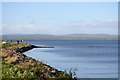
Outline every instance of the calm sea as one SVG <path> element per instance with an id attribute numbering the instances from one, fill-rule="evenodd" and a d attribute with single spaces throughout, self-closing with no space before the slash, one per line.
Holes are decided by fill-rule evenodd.
<path id="1" fill-rule="evenodd" d="M 118 42 L 114 40 L 47 40 L 41 41 L 43 40 L 36 41 L 32 40 L 34 41 L 27 40 L 26 42 L 37 45 L 53 46 L 56 48 L 39 48 L 33 49 L 29 51 L 24 53 L 25 54 L 43 62 L 52 66 L 53 67 L 63 71 L 72 69 L 73 70 L 78 69 L 74 72 L 76 72 L 76 77 L 81 78 L 117 78 L 118 76 Z"/>

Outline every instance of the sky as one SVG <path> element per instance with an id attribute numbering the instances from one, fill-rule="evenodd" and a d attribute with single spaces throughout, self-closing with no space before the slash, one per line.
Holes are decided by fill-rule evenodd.
<path id="1" fill-rule="evenodd" d="M 2 23 L 1 22 L 2 26 L 2 34 L 50 34 L 54 35 L 73 34 L 117 34 L 118 32 L 118 3 L 116 2 L 3 2 L 2 5 Z"/>

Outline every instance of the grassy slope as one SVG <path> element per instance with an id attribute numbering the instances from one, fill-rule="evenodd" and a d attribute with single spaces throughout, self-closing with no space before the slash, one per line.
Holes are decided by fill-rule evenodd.
<path id="1" fill-rule="evenodd" d="M 56 79 L 54 80 L 60 80 L 58 79 L 63 80 L 72 80 L 72 73 L 68 74 L 65 72 L 58 72 L 57 76 L 54 76 L 54 74 L 49 74 L 49 72 L 48 67 L 45 67 L 44 63 L 40 62 L 41 61 L 36 61 L 34 65 L 30 65 L 26 66 L 22 65 L 23 66 L 19 66 L 19 64 L 13 64 L 9 62 L 6 62 L 3 58 L 2 65 L 2 78 L 34 78 L 34 80 L 36 79 L 36 80 L 40 79 L 38 80 L 47 80 L 45 79 L 49 80 L 53 79 L 52 80 Z M 14 50 L 12 49 L 17 49 L 19 47 L 20 49 L 20 47 L 28 45 L 27 43 L 22 43 L 18 44 L 14 42 L 13 42 L 9 44 L 3 44 L 2 48 L 5 49 Z M 47 72 L 47 76 L 46 74 Z"/>

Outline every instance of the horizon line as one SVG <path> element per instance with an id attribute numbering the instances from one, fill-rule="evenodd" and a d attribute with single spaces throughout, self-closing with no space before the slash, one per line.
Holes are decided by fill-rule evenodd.
<path id="1" fill-rule="evenodd" d="M 120 35 L 120 34 L 106 34 L 102 33 L 98 34 L 91 34 L 79 33 L 66 34 L 43 34 L 37 33 L 39 34 L 35 33 L 36 34 L 32 33 L 34 34 L 30 33 L 32 34 L 28 34 L 22 33 L 24 34 L 0 34 L 1 35 L 81 35 L 79 34 L 84 35 Z"/>

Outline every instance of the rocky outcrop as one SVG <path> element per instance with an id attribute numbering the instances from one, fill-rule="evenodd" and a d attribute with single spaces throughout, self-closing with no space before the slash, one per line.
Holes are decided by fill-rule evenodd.
<path id="1" fill-rule="evenodd" d="M 29 62 L 29 64 L 33 64 L 36 60 L 31 58 L 32 57 L 29 57 L 19 52 L 16 52 L 15 50 L 1 49 L 1 52 L 3 60 L 6 60 L 4 61 L 9 62 L 15 64 L 19 64 L 27 62 Z"/>
<path id="2" fill-rule="evenodd" d="M 39 46 L 31 45 L 27 45 L 16 49 L 16 52 L 20 52 L 21 53 L 25 52 L 34 48 L 53 48 L 55 47 L 47 46 Z"/>
<path id="3" fill-rule="evenodd" d="M 9 63 L 24 67 L 29 66 L 35 66 L 37 62 L 39 62 L 41 61 L 38 61 L 34 59 L 31 57 L 27 56 L 24 54 L 22 53 L 29 50 L 30 50 L 34 48 L 43 48 L 43 47 L 31 45 L 30 44 L 26 44 L 21 46 L 20 47 L 18 43 L 17 48 L 16 46 L 5 48 L 1 48 L 1 54 L 2 58 L 5 62 L 9 62 Z M 41 63 L 42 63 L 43 66 L 41 67 L 43 68 L 40 72 L 41 74 L 40 75 L 52 77 L 60 76 L 60 73 L 65 73 L 63 72 L 58 70 L 48 65 L 41 62 Z M 69 80 L 74 80 L 72 78 Z M 48 48 L 52 48 L 54 47 L 50 47 Z M 45 48 L 47 48 L 46 46 Z"/>
<path id="4" fill-rule="evenodd" d="M 29 46 L 24 46 L 20 48 L 18 48 L 14 51 L 22 53 L 32 49 L 35 47 L 32 45 L 27 45 Z"/>

